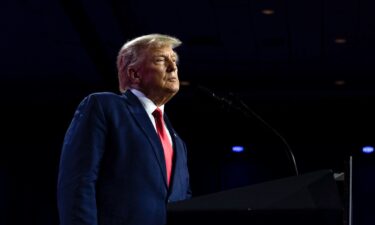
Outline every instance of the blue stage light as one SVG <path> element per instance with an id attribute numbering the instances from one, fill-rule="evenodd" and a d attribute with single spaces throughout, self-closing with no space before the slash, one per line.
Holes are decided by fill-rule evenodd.
<path id="1" fill-rule="evenodd" d="M 366 146 L 362 148 L 362 152 L 368 154 L 375 152 L 374 151 L 374 147 L 370 146 Z"/>
<path id="2" fill-rule="evenodd" d="M 234 152 L 239 153 L 244 151 L 244 147 L 242 146 L 233 146 L 232 148 L 232 152 Z"/>

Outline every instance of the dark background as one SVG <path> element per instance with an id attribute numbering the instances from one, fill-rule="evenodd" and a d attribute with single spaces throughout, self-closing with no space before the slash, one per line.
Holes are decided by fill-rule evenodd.
<path id="1" fill-rule="evenodd" d="M 165 107 L 176 129 L 188 145 L 192 187 L 195 196 L 283 177 L 294 175 L 291 162 L 288 158 L 286 146 L 273 130 L 278 131 L 287 141 L 295 156 L 300 174 L 321 169 L 331 169 L 335 172 L 346 171 L 349 155 L 358 154 L 364 145 L 374 145 L 374 99 L 375 25 L 374 0 L 306 0 L 302 1 L 280 0 L 191 0 L 187 1 L 105 0 L 5 0 L 0 3 L 0 51 L 1 57 L 0 78 L 1 129 L 0 156 L 0 224 L 22 224 L 53 225 L 58 223 L 55 194 L 58 165 L 62 141 L 75 109 L 83 97 L 92 92 L 103 91 L 117 91 L 116 55 L 124 42 L 139 35 L 154 33 L 163 33 L 179 37 L 184 43 L 177 50 L 181 59 L 179 71 L 182 84 L 180 93 Z M 250 113 L 237 110 L 241 101 L 272 127 L 268 127 Z M 231 152 L 232 145 L 243 145 L 246 151 L 236 154 Z M 203 89 L 211 91 L 226 101 L 217 101 Z M 263 13 L 266 9 L 273 10 L 273 14 Z"/>

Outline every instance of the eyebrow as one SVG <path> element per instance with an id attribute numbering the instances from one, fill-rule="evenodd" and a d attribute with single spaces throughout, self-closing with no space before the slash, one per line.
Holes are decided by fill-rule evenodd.
<path id="1" fill-rule="evenodd" d="M 168 57 L 168 55 L 161 53 L 157 53 L 152 57 Z M 177 62 L 179 59 L 178 54 L 174 52 L 174 55 L 173 53 L 172 58 L 175 58 Z"/>

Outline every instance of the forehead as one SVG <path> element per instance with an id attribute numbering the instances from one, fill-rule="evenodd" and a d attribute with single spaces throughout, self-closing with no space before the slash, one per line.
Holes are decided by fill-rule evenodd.
<path id="1" fill-rule="evenodd" d="M 151 46 L 146 49 L 145 53 L 148 54 L 153 55 L 151 56 L 161 55 L 174 56 L 174 57 L 178 55 L 176 53 L 171 46 L 167 45 L 164 46 Z"/>

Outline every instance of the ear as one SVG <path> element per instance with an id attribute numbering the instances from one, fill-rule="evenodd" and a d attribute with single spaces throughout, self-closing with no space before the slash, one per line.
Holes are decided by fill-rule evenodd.
<path id="1" fill-rule="evenodd" d="M 138 84 L 140 82 L 140 78 L 141 78 L 139 73 L 133 68 L 129 68 L 128 70 L 128 74 L 131 81 L 131 83 L 136 84 Z"/>

